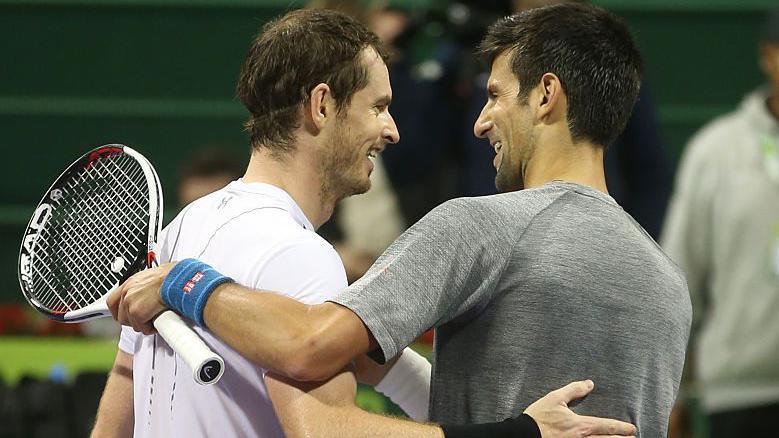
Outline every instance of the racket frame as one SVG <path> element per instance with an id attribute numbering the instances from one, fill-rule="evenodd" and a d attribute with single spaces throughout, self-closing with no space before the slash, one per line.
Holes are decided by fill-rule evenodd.
<path id="1" fill-rule="evenodd" d="M 157 173 L 151 163 L 141 154 L 129 147 L 118 144 L 108 144 L 95 149 L 85 154 L 64 170 L 46 192 L 27 226 L 21 246 L 18 267 L 19 284 L 26 299 L 31 306 L 51 319 L 66 323 L 75 323 L 110 315 L 106 302 L 108 296 L 134 273 L 157 264 L 157 246 L 156 241 L 162 228 L 163 198 L 162 187 Z M 56 190 L 66 181 L 68 176 L 107 154 L 118 154 L 125 153 L 137 161 L 142 169 L 149 191 L 149 220 L 146 238 L 147 245 L 145 255 L 141 250 L 118 283 L 94 302 L 79 309 L 66 312 L 52 311 L 36 300 L 32 284 L 31 269 L 35 243 L 41 231 L 46 225 L 54 208 L 48 201 L 57 202 Z M 157 317 L 153 323 L 158 332 L 192 369 L 194 381 L 202 385 L 215 384 L 224 373 L 224 361 L 219 355 L 215 354 L 181 317 L 168 309 Z"/>

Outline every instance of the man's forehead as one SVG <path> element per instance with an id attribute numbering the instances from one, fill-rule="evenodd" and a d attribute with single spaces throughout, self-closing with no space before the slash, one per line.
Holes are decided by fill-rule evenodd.
<path id="1" fill-rule="evenodd" d="M 359 57 L 362 63 L 368 68 L 373 68 L 381 66 L 386 68 L 386 64 L 385 62 L 374 48 L 369 46 L 361 50 Z"/>
<path id="2" fill-rule="evenodd" d="M 510 65 L 511 61 L 510 51 L 506 50 L 494 58 L 491 67 L 488 82 L 488 87 L 493 86 L 499 86 L 509 84 L 516 82 L 516 78 L 515 78 Z"/>
<path id="3" fill-rule="evenodd" d="M 366 91 L 370 90 L 377 94 L 388 94 L 391 98 L 391 88 L 387 66 L 384 61 L 373 48 L 370 47 L 363 50 L 361 55 L 363 64 L 368 72 L 368 86 L 360 91 Z"/>

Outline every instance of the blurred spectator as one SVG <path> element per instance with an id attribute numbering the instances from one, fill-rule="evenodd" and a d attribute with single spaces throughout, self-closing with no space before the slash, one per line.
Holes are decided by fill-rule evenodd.
<path id="1" fill-rule="evenodd" d="M 605 158 L 606 176 L 610 194 L 654 239 L 658 237 L 667 204 L 671 183 L 671 170 L 665 147 L 661 137 L 654 104 L 647 87 L 644 83 L 636 105 L 625 129 L 615 143 L 610 146 Z M 471 125 L 465 123 L 461 129 L 464 140 L 463 151 L 463 167 L 460 179 L 460 191 L 463 196 L 476 196 L 496 193 L 494 182 L 495 171 L 492 165 L 494 152 L 487 142 L 473 137 Z M 473 121 L 477 118 L 486 97 L 486 73 L 475 77 L 466 118 Z M 512 0 L 513 12 L 559 3 L 566 0 Z"/>
<path id="2" fill-rule="evenodd" d="M 688 375 L 699 391 L 704 409 L 708 415 L 711 437 L 777 436 L 775 421 L 779 416 L 779 8 L 769 15 L 760 45 L 760 64 L 769 84 L 747 95 L 736 110 L 711 122 L 696 134 L 684 151 L 668 216 L 663 233 L 662 243 L 668 254 L 685 270 L 694 308 L 693 330 L 697 333 L 691 353 L 692 370 Z"/>
<path id="3" fill-rule="evenodd" d="M 348 280 L 351 282 L 361 277 L 373 263 L 378 256 L 405 230 L 406 226 L 398 206 L 398 202 L 382 166 L 375 166 L 371 176 L 371 189 L 366 193 L 344 199 L 340 204 L 336 213 L 336 221 L 340 225 L 342 233 L 342 239 L 334 245 L 342 259 L 346 270 Z"/>
<path id="4" fill-rule="evenodd" d="M 182 164 L 180 169 L 177 193 L 179 205 L 184 206 L 199 198 L 222 188 L 231 182 L 241 177 L 246 167 L 245 163 L 223 148 L 201 148 L 190 154 Z"/>
<path id="5" fill-rule="evenodd" d="M 390 60 L 390 77 L 393 89 L 393 114 L 400 131 L 400 142 L 385 151 L 383 155 L 387 173 L 399 200 L 401 210 L 407 223 L 414 223 L 434 207 L 455 195 L 456 148 L 458 119 L 458 98 L 453 92 L 458 63 L 459 49 L 447 38 L 445 22 L 432 11 L 416 15 L 401 9 L 386 9 L 375 14 L 370 26 L 383 36 L 383 41 L 394 55 Z"/>

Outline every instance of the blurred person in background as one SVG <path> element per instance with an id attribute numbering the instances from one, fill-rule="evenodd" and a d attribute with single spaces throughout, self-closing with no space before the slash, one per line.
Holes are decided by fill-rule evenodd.
<path id="1" fill-rule="evenodd" d="M 692 388 L 698 390 L 708 419 L 711 437 L 776 436 L 775 421 L 779 414 L 779 8 L 768 16 L 759 47 L 759 61 L 768 83 L 748 94 L 736 110 L 713 121 L 699 131 L 684 151 L 661 243 L 668 253 L 685 270 L 694 308 L 694 339 L 688 375 Z"/>
<path id="2" fill-rule="evenodd" d="M 615 142 L 610 145 L 604 159 L 607 182 L 611 196 L 654 238 L 658 238 L 671 188 L 671 168 L 657 119 L 657 112 L 645 81 L 640 91 L 638 99 L 625 129 Z M 489 160 L 492 155 L 491 149 L 485 146 L 484 142 L 472 136 L 469 129 L 463 133 L 463 154 L 459 188 L 463 196 L 478 196 L 496 193 L 494 185 L 490 184 L 489 176 L 493 170 Z M 473 76 L 471 81 L 473 89 L 467 105 L 467 118 L 474 119 L 479 113 L 486 88 L 486 73 Z M 585 2 L 581 0 L 511 0 L 510 6 L 514 13 L 565 2 Z M 475 7 L 478 1 L 461 2 Z"/>
<path id="3" fill-rule="evenodd" d="M 196 149 L 181 165 L 179 172 L 179 181 L 177 189 L 177 197 L 178 205 L 182 207 L 206 195 L 216 191 L 242 176 L 247 164 L 224 148 L 205 147 Z"/>
<path id="4" fill-rule="evenodd" d="M 459 98 L 453 91 L 460 52 L 448 34 L 445 19 L 434 9 L 424 10 L 388 6 L 376 8 L 370 19 L 370 27 L 382 40 L 389 50 L 390 78 L 394 88 L 393 112 L 403 134 L 399 143 L 385 152 L 383 158 L 389 180 L 394 188 L 405 223 L 410 224 L 417 221 L 434 207 L 456 195 L 455 187 L 457 127 L 461 126 L 458 118 Z M 468 56 L 472 57 L 472 46 Z"/>

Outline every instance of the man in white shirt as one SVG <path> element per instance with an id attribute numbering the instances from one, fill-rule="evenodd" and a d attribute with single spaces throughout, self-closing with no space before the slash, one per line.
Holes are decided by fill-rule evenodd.
<path id="1" fill-rule="evenodd" d="M 693 338 L 686 385 L 696 390 L 709 424 L 710 438 L 777 435 L 772 423 L 779 413 L 779 294 L 779 9 L 775 7 L 766 18 L 759 46 L 759 59 L 766 81 L 761 87 L 748 93 L 736 109 L 709 122 L 690 140 L 681 158 L 674 192 L 660 243 L 686 273 L 693 309 Z M 680 405 L 676 414 L 680 416 L 685 412 Z"/>
<path id="2" fill-rule="evenodd" d="M 328 220 L 336 203 L 347 196 L 368 191 L 374 158 L 389 143 L 398 142 L 399 134 L 388 109 L 392 95 L 383 50 L 376 36 L 351 18 L 329 11 L 302 9 L 267 24 L 250 49 L 239 81 L 238 94 L 252 115 L 247 123 L 253 154 L 244 178 L 189 205 L 166 229 L 160 241 L 161 261 L 195 258 L 206 261 L 244 286 L 279 291 L 305 303 L 321 303 L 347 285 L 343 267 L 333 248 L 313 232 Z M 423 424 L 367 413 L 354 406 L 355 378 L 350 368 L 323 382 L 296 382 L 267 372 L 200 327 L 193 327 L 209 346 L 226 360 L 226 372 L 219 384 L 201 387 L 193 382 L 186 366 L 149 325 L 142 335 L 124 328 L 115 365 L 102 399 L 93 436 L 268 436 L 327 435 L 442 436 L 438 425 Z M 370 370 L 386 389 L 413 418 L 426 419 L 430 366 L 407 349 L 390 371 L 387 367 Z M 590 391 L 591 386 L 579 381 L 534 403 L 537 422 L 552 425 L 545 430 L 574 432 L 588 426 L 591 433 L 616 429 L 618 422 L 580 417 L 568 410 L 565 403 Z M 322 417 L 322 430 L 298 430 L 297 416 L 302 412 Z M 128 307 L 117 307 L 119 294 L 111 302 L 116 312 L 125 315 Z"/>

